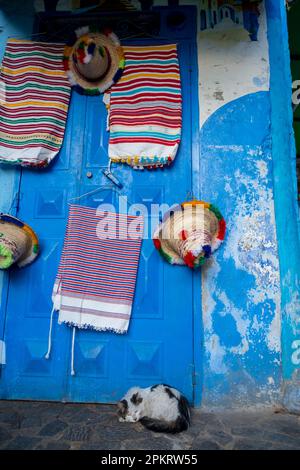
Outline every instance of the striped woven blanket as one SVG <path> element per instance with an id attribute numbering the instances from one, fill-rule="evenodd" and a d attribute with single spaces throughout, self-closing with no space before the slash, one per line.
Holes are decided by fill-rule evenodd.
<path id="1" fill-rule="evenodd" d="M 143 232 L 143 218 L 134 216 L 125 216 L 121 214 L 100 212 L 95 209 L 72 204 L 70 207 L 65 240 L 58 272 L 55 282 L 52 297 L 55 310 L 59 310 L 59 323 L 64 323 L 81 328 L 89 328 L 101 331 L 110 330 L 119 333 L 125 333 L 128 329 L 134 294 L 141 243 Z"/>
<path id="2" fill-rule="evenodd" d="M 109 111 L 109 128 L 110 132 L 109 145 L 109 157 L 112 162 L 119 162 L 126 163 L 136 168 L 153 168 L 162 167 L 171 163 L 174 159 L 180 142 L 181 130 L 181 112 L 182 104 L 180 76 L 176 44 L 157 46 L 150 46 L 124 47 L 125 61 L 125 68 L 122 76 L 118 83 L 111 88 L 110 93 L 105 95 L 104 100 Z"/>
<path id="3" fill-rule="evenodd" d="M 0 99 L 0 162 L 40 167 L 46 166 L 56 156 L 62 145 L 70 97 L 70 86 L 64 70 L 62 61 L 64 45 L 10 39 L 7 43 L 0 75 L 1 90 Z"/>

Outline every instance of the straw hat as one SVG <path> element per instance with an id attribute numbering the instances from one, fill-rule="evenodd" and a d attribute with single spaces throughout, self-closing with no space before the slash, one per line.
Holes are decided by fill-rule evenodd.
<path id="1" fill-rule="evenodd" d="M 224 219 L 218 209 L 211 204 L 202 201 L 192 200 L 194 201 L 185 202 L 170 209 L 164 216 L 162 221 L 157 228 L 153 236 L 154 245 L 165 259 L 171 264 L 186 265 L 192 268 L 196 268 L 202 265 L 219 246 L 224 239 L 226 228 L 226 224 Z"/>
<path id="2" fill-rule="evenodd" d="M 18 219 L 7 214 L 0 214 L 0 269 L 6 269 L 15 263 L 20 267 L 25 266 L 33 261 L 37 257 L 39 250 L 38 238 L 31 228 Z"/>
<path id="3" fill-rule="evenodd" d="M 68 76 L 71 85 L 81 94 L 96 95 L 101 94 L 113 85 L 121 77 L 125 64 L 125 60 L 123 50 L 117 37 L 112 31 L 107 29 L 102 32 L 92 31 L 88 26 L 75 30 L 75 36 L 64 49 L 64 55 L 63 64 Z"/>

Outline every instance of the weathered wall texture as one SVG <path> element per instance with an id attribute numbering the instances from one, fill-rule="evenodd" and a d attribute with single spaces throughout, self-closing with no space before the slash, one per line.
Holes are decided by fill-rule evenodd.
<path id="1" fill-rule="evenodd" d="M 201 137 L 201 162 L 202 198 L 212 202 L 218 206 L 228 223 L 228 234 L 224 244 L 209 267 L 203 270 L 202 285 L 204 339 L 203 404 L 235 406 L 277 402 L 279 394 L 281 378 L 280 364 L 281 360 L 280 281 L 274 211 L 269 83 L 269 57 L 265 9 L 261 7 L 258 41 L 251 42 L 248 33 L 240 26 L 233 24 L 231 20 L 215 29 L 199 33 L 198 41 L 199 61 L 199 90 Z"/>

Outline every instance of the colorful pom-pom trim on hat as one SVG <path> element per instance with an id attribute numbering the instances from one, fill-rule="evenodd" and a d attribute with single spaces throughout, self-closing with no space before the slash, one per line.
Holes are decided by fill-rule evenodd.
<path id="1" fill-rule="evenodd" d="M 123 50 L 118 38 L 111 30 L 107 28 L 102 31 L 85 26 L 87 27 L 78 28 L 73 36 L 68 42 L 64 49 L 63 66 L 67 74 L 70 83 L 74 90 L 81 94 L 93 96 L 101 94 L 107 90 L 119 80 L 125 67 L 125 58 Z M 76 68 L 76 63 L 88 65 L 90 63 L 96 48 L 96 46 L 101 56 L 107 53 L 110 57 L 109 64 L 109 71 L 97 80 L 90 80 L 82 75 Z M 102 41 L 102 45 L 97 43 Z"/>
<path id="2" fill-rule="evenodd" d="M 181 265 L 185 265 L 193 269 L 198 268 L 205 264 L 212 254 L 220 245 L 225 237 L 226 227 L 226 223 L 220 211 L 212 204 L 203 201 L 194 200 L 185 202 L 170 209 L 164 216 L 162 221 L 154 232 L 153 241 L 155 247 L 159 252 L 161 256 L 171 264 Z M 207 234 L 209 241 L 204 244 L 198 243 L 193 234 L 191 227 L 187 228 L 180 226 L 180 229 L 176 231 L 176 224 L 185 223 L 181 216 L 186 208 L 190 207 L 194 208 L 199 205 L 206 215 L 208 228 L 203 226 L 203 232 L 209 228 L 211 229 L 211 233 Z M 164 239 L 162 236 L 163 229 L 167 223 L 170 223 L 171 219 L 177 212 L 177 219 L 169 225 L 177 235 L 177 239 L 171 238 Z M 199 241 L 206 238 L 200 236 Z"/>

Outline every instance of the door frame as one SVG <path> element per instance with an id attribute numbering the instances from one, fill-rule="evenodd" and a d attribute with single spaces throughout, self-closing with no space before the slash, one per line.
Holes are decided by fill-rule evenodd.
<path id="1" fill-rule="evenodd" d="M 10 273 L 5 271 L 1 272 L 0 289 L 1 289 L 0 296 L 0 340 L 5 341 L 5 332 L 7 312 L 7 307 L 9 291 L 10 279 Z M 17 217 L 20 199 L 20 190 L 22 171 L 22 167 L 16 168 L 12 186 L 11 191 L 11 198 L 12 198 L 9 202 L 5 200 L 5 205 L 11 209 L 7 209 L 13 216 Z M 5 364 L 0 364 L 0 381 L 2 377 L 2 368 L 5 367 Z"/>
<path id="2" fill-rule="evenodd" d="M 203 386 L 204 356 L 204 336 L 202 314 L 202 269 L 194 271 L 193 275 L 192 302 L 193 328 L 193 358 L 194 362 L 193 381 L 193 407 L 201 407 Z M 200 123 L 199 110 L 200 104 L 199 100 L 198 75 L 198 44 L 196 39 L 191 48 L 190 78 L 192 94 L 191 105 L 191 137 L 191 149 L 192 165 L 191 163 L 193 196 L 201 200 L 201 188 L 200 184 L 201 180 L 200 171 Z"/>

